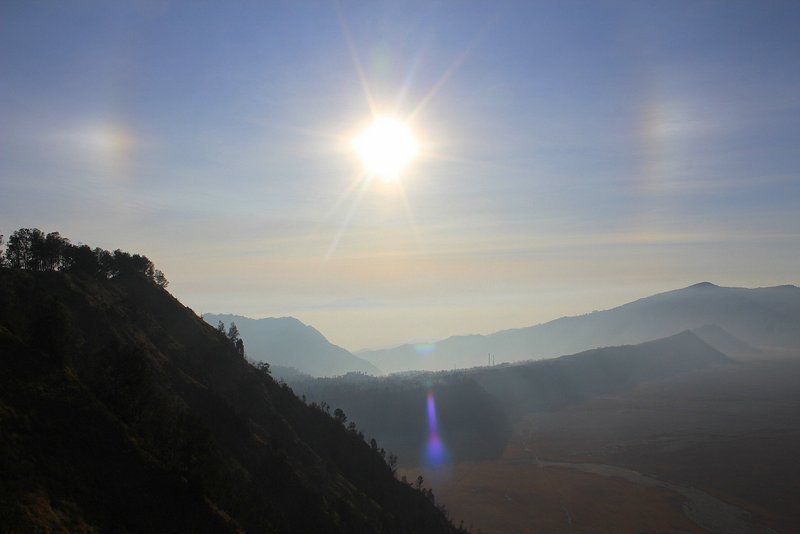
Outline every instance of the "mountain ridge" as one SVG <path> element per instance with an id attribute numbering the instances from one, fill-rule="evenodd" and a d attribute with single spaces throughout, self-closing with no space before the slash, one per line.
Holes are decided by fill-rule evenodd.
<path id="1" fill-rule="evenodd" d="M 345 374 L 349 372 L 364 372 L 370 374 L 382 374 L 381 370 L 373 364 L 339 346 L 329 342 L 319 330 L 293 317 L 269 317 L 256 319 L 234 314 L 221 314 L 205 313 L 202 318 L 214 327 L 219 320 L 228 325 L 234 321 L 247 348 L 248 357 L 256 361 L 262 361 L 279 366 L 295 368 L 297 371 L 315 376 L 332 376 Z"/>
<path id="2" fill-rule="evenodd" d="M 360 352 L 361 356 L 387 372 L 414 370 L 446 370 L 454 367 L 465 368 L 486 363 L 490 353 L 501 363 L 532 359 L 549 358 L 602 346 L 639 343 L 709 324 L 716 324 L 754 347 L 800 347 L 800 289 L 792 284 L 760 288 L 722 287 L 706 281 L 694 285 L 645 297 L 608 309 L 575 316 L 566 316 L 533 326 L 502 330 L 486 335 L 473 334 L 451 337 L 428 345 L 425 355 L 413 345 L 407 344 L 390 349 Z"/>

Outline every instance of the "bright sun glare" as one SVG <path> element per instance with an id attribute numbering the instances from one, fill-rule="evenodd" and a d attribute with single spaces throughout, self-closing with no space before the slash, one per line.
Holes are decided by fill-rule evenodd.
<path id="1" fill-rule="evenodd" d="M 354 139 L 353 144 L 367 171 L 387 182 L 397 179 L 403 170 L 417 154 L 419 149 L 418 144 L 410 128 L 404 123 L 396 119 L 385 117 L 376 118 L 370 126 Z"/>

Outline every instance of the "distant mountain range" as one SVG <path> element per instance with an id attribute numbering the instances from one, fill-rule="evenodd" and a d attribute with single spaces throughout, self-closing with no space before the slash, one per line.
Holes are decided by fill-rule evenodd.
<path id="1" fill-rule="evenodd" d="M 661 379 L 718 365 L 733 364 L 732 360 L 691 331 L 684 331 L 669 337 L 639 344 L 601 348 L 543 361 L 527 362 L 446 372 L 411 372 L 376 378 L 351 375 L 330 379 L 299 378 L 289 381 L 294 391 L 316 401 L 342 408 L 357 425 L 399 455 L 401 464 L 411 466 L 423 464 L 424 443 L 427 438 L 426 395 L 430 392 L 436 400 L 437 418 L 454 461 L 496 458 L 503 454 L 511 434 L 511 424 L 525 414 L 554 410 L 605 394 L 630 389 L 645 381 Z M 716 329 L 704 329 L 707 334 L 716 333 Z"/>
<path id="2" fill-rule="evenodd" d="M 360 352 L 360 356 L 386 372 L 417 370 L 444 370 L 486 365 L 490 353 L 497 363 L 549 358 L 599 347 L 640 343 L 707 326 L 716 326 L 718 330 L 699 331 L 698 335 L 715 345 L 725 338 L 745 352 L 762 348 L 800 348 L 800 288 L 790 285 L 754 289 L 717 286 L 707 281 L 692 286 L 651 296 L 608 310 L 572 317 L 566 317 L 531 327 L 500 331 L 489 335 L 471 335 L 451 337 L 435 343 L 414 345 L 406 344 L 395 348 Z"/>
<path id="3" fill-rule="evenodd" d="M 215 327 L 220 320 L 228 327 L 231 322 L 235 323 L 245 344 L 247 355 L 252 360 L 268 362 L 277 366 L 276 372 L 283 368 L 293 368 L 297 371 L 314 376 L 336 376 L 351 372 L 362 372 L 374 375 L 381 374 L 381 370 L 369 362 L 330 342 L 316 329 L 292 317 L 254 319 L 239 315 L 223 314 L 203 314 L 204 320 Z M 279 372 L 275 376 L 283 374 Z"/>

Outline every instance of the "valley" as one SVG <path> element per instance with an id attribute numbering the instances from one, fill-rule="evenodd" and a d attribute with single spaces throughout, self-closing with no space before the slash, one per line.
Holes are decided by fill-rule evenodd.
<path id="1" fill-rule="evenodd" d="M 541 528 L 556 532 L 613 532 L 628 531 L 793 532 L 800 528 L 800 493 L 798 489 L 800 466 L 794 451 L 800 449 L 800 358 L 782 358 L 718 366 L 643 383 L 628 391 L 601 395 L 584 403 L 530 413 L 515 423 L 513 436 L 501 457 L 495 460 L 457 464 L 448 472 L 408 467 L 408 475 L 420 470 L 456 519 L 474 523 L 487 532 L 534 532 Z"/>

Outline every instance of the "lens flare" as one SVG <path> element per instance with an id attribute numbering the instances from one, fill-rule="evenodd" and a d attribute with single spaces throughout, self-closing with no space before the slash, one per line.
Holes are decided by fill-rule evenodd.
<path id="1" fill-rule="evenodd" d="M 427 412 L 429 431 L 428 438 L 425 449 L 425 462 L 428 467 L 437 468 L 446 464 L 448 460 L 448 454 L 439 434 L 434 394 L 430 390 L 427 394 Z"/>
<path id="2" fill-rule="evenodd" d="M 420 355 L 424 356 L 428 356 L 434 353 L 436 348 L 434 343 L 422 343 L 414 345 L 415 351 Z"/>

